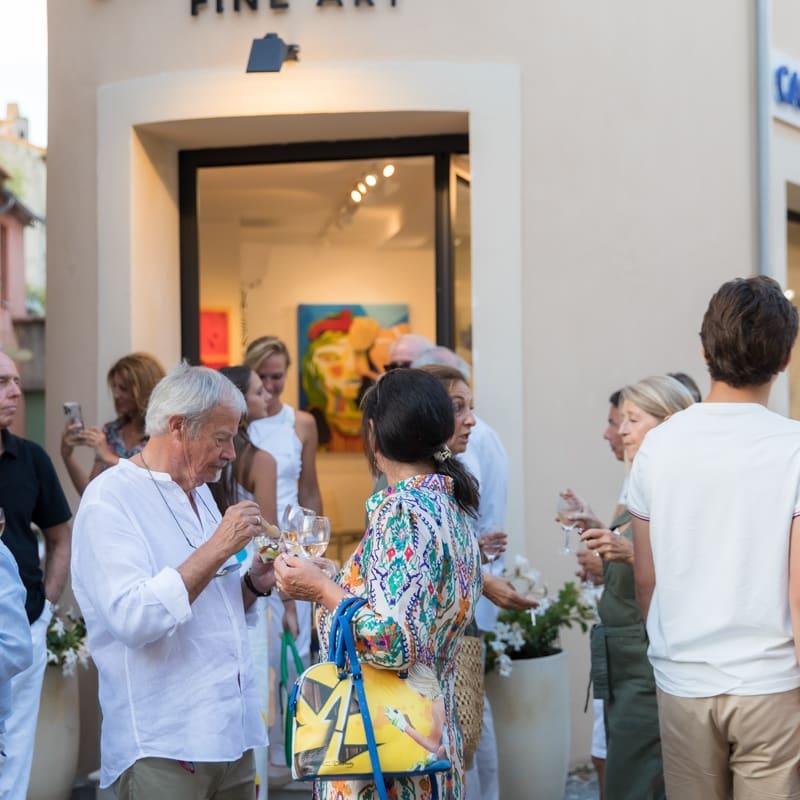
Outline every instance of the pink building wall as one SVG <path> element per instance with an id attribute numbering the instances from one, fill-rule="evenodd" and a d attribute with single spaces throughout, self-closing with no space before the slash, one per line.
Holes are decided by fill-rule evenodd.
<path id="1" fill-rule="evenodd" d="M 28 220 L 27 214 L 23 215 L 12 204 L 7 212 L 0 215 L 0 259 L 2 270 L 0 290 L 3 294 L 0 298 L 0 347 L 13 357 L 19 346 L 13 326 L 14 319 L 26 316 L 26 299 L 24 241 L 25 220 Z M 24 402 L 18 409 L 14 422 L 10 427 L 13 433 L 23 436 L 25 429 Z M 0 208 L 8 207 L 11 201 L 0 195 Z M 0 168 L 0 188 L 3 182 L 3 172 Z"/>

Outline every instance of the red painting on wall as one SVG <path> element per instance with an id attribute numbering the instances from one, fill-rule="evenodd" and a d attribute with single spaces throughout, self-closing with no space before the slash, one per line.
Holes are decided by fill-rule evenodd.
<path id="1" fill-rule="evenodd" d="M 229 332 L 229 312 L 225 310 L 206 309 L 200 311 L 200 360 L 203 365 L 213 369 L 217 369 L 230 365 Z"/>

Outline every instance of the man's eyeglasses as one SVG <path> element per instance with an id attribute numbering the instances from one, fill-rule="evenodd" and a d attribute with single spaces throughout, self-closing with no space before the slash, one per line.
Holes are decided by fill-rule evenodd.
<path id="1" fill-rule="evenodd" d="M 398 369 L 411 367 L 411 361 L 393 361 L 388 364 L 384 365 L 384 371 L 387 372 Z"/>

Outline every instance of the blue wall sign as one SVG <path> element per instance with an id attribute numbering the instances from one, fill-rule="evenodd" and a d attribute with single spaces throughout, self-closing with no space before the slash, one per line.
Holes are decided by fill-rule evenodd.
<path id="1" fill-rule="evenodd" d="M 775 98 L 778 103 L 789 105 L 800 109 L 800 74 L 786 65 L 781 63 L 774 71 L 775 85 Z"/>

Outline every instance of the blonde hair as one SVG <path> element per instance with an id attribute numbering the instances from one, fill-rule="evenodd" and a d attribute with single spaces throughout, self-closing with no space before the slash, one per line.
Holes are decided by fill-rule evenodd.
<path id="1" fill-rule="evenodd" d="M 290 358 L 288 350 L 284 342 L 277 337 L 273 336 L 264 336 L 256 339 L 249 344 L 246 350 L 244 358 L 244 364 L 255 371 L 265 359 L 275 354 L 279 354 L 284 356 L 286 360 L 286 366 L 290 366 Z"/>
<path id="2" fill-rule="evenodd" d="M 625 386 L 621 391 L 621 402 L 627 400 L 634 404 L 643 411 L 662 422 L 671 415 L 688 407 L 695 402 L 691 393 L 683 384 L 674 378 L 664 375 L 659 375 L 646 378 L 633 385 Z"/>

